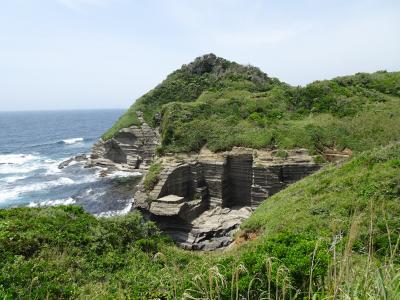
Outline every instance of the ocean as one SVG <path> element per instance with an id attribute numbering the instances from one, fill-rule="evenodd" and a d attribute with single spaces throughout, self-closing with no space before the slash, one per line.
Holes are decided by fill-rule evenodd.
<path id="1" fill-rule="evenodd" d="M 90 213 L 101 216 L 127 213 L 131 208 L 132 199 L 131 186 L 137 184 L 140 173 L 117 173 L 104 178 L 99 176 L 101 168 L 85 168 L 83 163 L 74 163 L 61 170 L 57 167 L 60 163 L 71 157 L 82 154 L 89 154 L 93 143 L 111 126 L 123 112 L 123 110 L 83 110 L 79 111 L 9 112 L 0 112 L 0 208 L 17 207 L 34 207 L 75 204 L 81 206 Z"/>

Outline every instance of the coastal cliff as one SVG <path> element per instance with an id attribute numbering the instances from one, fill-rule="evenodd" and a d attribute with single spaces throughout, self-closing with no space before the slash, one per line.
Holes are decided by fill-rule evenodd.
<path id="1" fill-rule="evenodd" d="M 199 154 L 166 156 L 157 159 L 156 163 L 160 164 L 162 170 L 158 175 L 158 181 L 150 191 L 142 187 L 135 194 L 135 207 L 142 210 L 179 244 L 186 249 L 199 250 L 210 250 L 229 245 L 233 240 L 233 234 L 238 228 L 241 222 L 250 216 L 252 212 L 263 201 L 288 185 L 312 173 L 320 168 L 305 149 L 288 150 L 286 158 L 276 157 L 276 151 L 258 150 L 243 148 L 235 148 L 230 151 L 219 153 L 214 153 L 206 149 L 201 150 Z"/>
<path id="2" fill-rule="evenodd" d="M 127 171 L 131 171 L 137 169 L 143 169 L 150 165 L 155 154 L 155 150 L 159 142 L 159 136 L 158 131 L 153 129 L 145 123 L 140 112 L 136 112 L 141 123 L 140 126 L 133 125 L 127 128 L 123 128 L 116 133 L 114 137 L 105 141 L 101 139 L 92 147 L 92 152 L 88 164 L 90 166 L 98 166 L 110 169 L 117 169 Z"/>
<path id="3" fill-rule="evenodd" d="M 163 82 L 138 100 L 93 147 L 91 156 L 79 155 L 58 165 L 62 169 L 75 161 L 86 161 L 88 165 L 102 167 L 101 176 L 114 176 L 116 170 L 144 174 L 139 185 L 128 177 L 108 192 L 118 195 L 122 190 L 134 197 L 133 212 L 106 218 L 93 216 L 76 206 L 13 208 L 0 210 L 0 295 L 4 298 L 95 298 L 169 299 L 232 298 L 258 299 L 267 296 L 309 298 L 399 298 L 400 158 L 400 72 L 364 73 L 311 83 L 305 87 L 291 87 L 260 73 L 257 68 L 239 65 L 208 55 L 174 72 Z M 159 229 L 171 236 L 181 248 L 196 250 L 212 250 L 230 245 L 229 249 L 206 255 L 178 249 Z M 112 210 L 118 199 L 107 202 Z M 98 204 L 104 199 L 96 198 Z"/>
<path id="4" fill-rule="evenodd" d="M 150 163 L 159 164 L 161 172 L 156 175 L 156 181 L 151 188 L 146 188 L 142 180 L 134 197 L 133 209 L 139 209 L 150 219 L 156 222 L 161 230 L 170 236 L 183 248 L 194 250 L 212 250 L 229 245 L 233 240 L 233 236 L 241 223 L 250 216 L 252 212 L 262 201 L 289 185 L 319 169 L 320 165 L 315 162 L 306 149 L 297 149 L 281 152 L 277 150 L 260 150 L 236 147 L 229 151 L 215 153 L 205 148 L 198 153 L 156 156 L 155 150 L 159 142 L 159 134 L 145 123 L 139 111 L 138 115 L 142 123 L 140 127 L 134 125 L 119 131 L 113 138 L 106 141 L 100 141 L 93 146 L 93 150 L 88 162 L 90 166 L 99 166 L 112 170 L 134 171 L 139 170 L 146 174 Z"/>
<path id="5" fill-rule="evenodd" d="M 317 170 L 325 163 L 346 159 L 356 153 L 397 140 L 398 135 L 385 133 L 398 133 L 397 102 L 400 91 L 397 84 L 399 73 L 382 71 L 371 74 L 364 73 L 315 82 L 303 87 L 293 87 L 267 75 L 256 67 L 237 64 L 211 54 L 207 54 L 173 72 L 160 84 L 137 100 L 103 136 L 94 146 L 87 165 L 103 167 L 105 176 L 109 170 L 135 171 L 139 170 L 145 175 L 134 196 L 134 209 L 139 209 L 184 248 L 210 250 L 225 246 L 232 242 L 232 237 L 242 221 L 250 216 L 253 210 L 272 195 Z"/>

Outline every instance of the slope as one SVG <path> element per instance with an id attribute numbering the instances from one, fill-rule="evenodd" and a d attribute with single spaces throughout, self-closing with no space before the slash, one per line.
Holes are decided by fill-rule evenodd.
<path id="1" fill-rule="evenodd" d="M 159 127 L 161 135 L 161 146 L 157 149 L 159 154 L 198 151 L 205 145 L 213 151 L 230 150 L 234 145 L 255 148 L 270 148 L 289 149 L 300 147 L 308 148 L 312 154 L 319 153 L 324 159 L 326 153 L 349 149 L 356 153 L 400 139 L 400 129 L 397 125 L 400 121 L 400 72 L 391 72 L 381 71 L 370 74 L 365 73 L 314 82 L 304 87 L 292 87 L 268 76 L 257 68 L 250 66 L 243 66 L 209 54 L 198 58 L 169 75 L 162 83 L 136 101 L 126 113 L 103 136 L 103 141 L 112 138 L 120 129 L 133 125 L 141 126 L 136 113 L 143 113 L 145 121 L 153 127 Z"/>
<path id="2" fill-rule="evenodd" d="M 319 172 L 293 185 L 265 201 L 242 226 L 242 232 L 237 238 L 237 246 L 229 251 L 201 254 L 179 250 L 161 236 L 151 223 L 146 223 L 136 214 L 108 219 L 97 219 L 74 207 L 44 208 L 19 208 L 0 211 L 0 296 L 8 298 L 112 298 L 155 299 L 194 298 L 228 299 L 235 298 L 256 299 L 270 295 L 282 297 L 300 298 L 312 296 L 318 298 L 379 298 L 396 299 L 400 294 L 399 244 L 400 210 L 400 144 L 393 144 L 386 147 L 362 153 L 342 165 L 329 165 Z"/>

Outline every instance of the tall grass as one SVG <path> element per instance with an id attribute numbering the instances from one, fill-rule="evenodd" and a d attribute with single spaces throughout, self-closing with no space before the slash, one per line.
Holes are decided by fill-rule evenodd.
<path id="1" fill-rule="evenodd" d="M 360 216 L 355 217 L 345 238 L 340 232 L 332 238 L 330 250 L 331 255 L 327 274 L 317 285 L 313 285 L 313 270 L 318 261 L 316 261 L 317 243 L 314 250 L 310 255 L 310 279 L 307 291 L 296 288 L 291 280 L 290 271 L 281 261 L 275 273 L 272 264 L 279 259 L 269 256 L 265 260 L 265 274 L 258 274 L 251 279 L 246 289 L 239 289 L 239 281 L 241 276 L 248 274 L 246 266 L 240 263 L 234 269 L 230 278 L 225 275 L 224 266 L 215 265 L 195 276 L 192 281 L 192 287 L 185 291 L 183 298 L 195 300 L 206 299 L 214 300 L 225 299 L 246 299 L 250 300 L 259 299 L 384 299 L 393 300 L 400 299 L 400 267 L 397 261 L 400 254 L 399 248 L 400 242 L 400 237 L 395 241 L 391 241 L 387 254 L 382 261 L 381 256 L 374 252 L 372 248 L 374 217 L 371 212 L 370 247 L 366 256 L 353 253 L 353 246 L 357 239 L 359 231 Z M 257 289 L 256 283 L 262 283 L 267 289 Z M 390 237 L 391 233 L 387 225 L 387 232 Z"/>

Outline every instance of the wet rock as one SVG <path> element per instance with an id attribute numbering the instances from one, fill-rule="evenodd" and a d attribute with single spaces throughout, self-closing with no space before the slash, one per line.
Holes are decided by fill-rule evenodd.
<path id="1" fill-rule="evenodd" d="M 58 167 L 60 169 L 62 169 L 68 166 L 73 162 L 80 162 L 87 161 L 88 157 L 84 154 L 82 154 L 68 159 L 59 164 Z"/>

